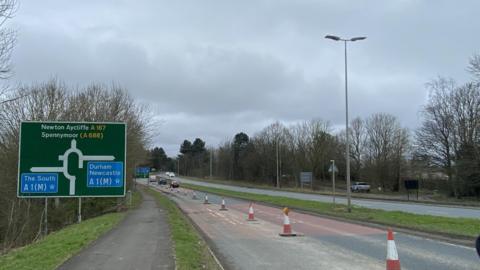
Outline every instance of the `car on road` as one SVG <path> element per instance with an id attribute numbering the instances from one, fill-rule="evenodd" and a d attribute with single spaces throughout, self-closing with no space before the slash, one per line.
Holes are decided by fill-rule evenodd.
<path id="1" fill-rule="evenodd" d="M 167 180 L 165 178 L 161 178 L 157 180 L 157 184 L 160 185 L 167 185 Z"/>
<path id="2" fill-rule="evenodd" d="M 150 176 L 149 178 L 149 182 L 153 182 L 157 181 L 156 177 L 154 176 Z"/>
<path id="3" fill-rule="evenodd" d="M 175 177 L 175 174 L 172 172 L 166 172 L 166 174 L 165 172 L 166 176 L 171 177 Z"/>
<path id="4" fill-rule="evenodd" d="M 370 185 L 368 183 L 364 182 L 354 182 L 351 186 L 351 191 L 354 192 L 370 192 Z"/>
<path id="5" fill-rule="evenodd" d="M 170 183 L 170 187 L 173 188 L 178 188 L 180 184 L 178 181 L 174 180 Z"/>

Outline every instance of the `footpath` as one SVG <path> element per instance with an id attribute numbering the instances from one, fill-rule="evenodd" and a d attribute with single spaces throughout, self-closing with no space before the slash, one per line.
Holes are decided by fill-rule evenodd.
<path id="1" fill-rule="evenodd" d="M 174 260 L 171 236 L 166 217 L 166 212 L 157 206 L 155 199 L 150 195 L 142 191 L 143 201 L 139 207 L 128 214 L 122 222 L 115 228 L 97 240 L 91 245 L 67 261 L 57 269 L 62 270 L 88 270 L 102 269 L 106 270 L 161 269 L 175 269 L 175 264 Z"/>

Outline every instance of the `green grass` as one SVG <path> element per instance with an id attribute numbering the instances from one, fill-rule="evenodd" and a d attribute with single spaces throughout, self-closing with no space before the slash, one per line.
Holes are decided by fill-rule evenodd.
<path id="1" fill-rule="evenodd" d="M 338 205 L 334 210 L 333 205 L 334 204 L 314 201 L 296 199 L 284 197 L 248 193 L 188 184 L 182 184 L 183 187 L 189 188 L 201 191 L 253 201 L 263 202 L 283 207 L 287 207 L 304 210 L 315 213 L 343 218 L 352 220 L 361 221 L 402 228 L 438 234 L 439 233 L 453 237 L 472 238 L 476 237 L 480 231 L 480 219 L 459 218 L 441 217 L 435 216 L 414 214 L 397 211 L 387 211 L 354 206 L 351 213 L 347 213 L 345 205 Z"/>
<path id="2" fill-rule="evenodd" d="M 209 269 L 219 269 L 209 252 L 205 242 L 201 238 L 198 233 L 188 220 L 178 208 L 175 203 L 159 192 L 148 188 L 148 192 L 155 197 L 159 205 L 167 211 L 168 215 L 168 220 L 170 227 L 175 250 L 176 264 L 177 269 L 182 270 Z"/>
<path id="3" fill-rule="evenodd" d="M 87 245 L 112 228 L 124 217 L 125 213 L 113 213 L 86 220 L 81 223 L 68 226 L 61 230 L 52 233 L 39 241 L 24 247 L 13 250 L 6 254 L 0 257 L 0 269 L 11 269 L 22 270 L 33 269 L 37 270 L 46 269 L 55 269 L 65 261 L 74 255 Z"/>

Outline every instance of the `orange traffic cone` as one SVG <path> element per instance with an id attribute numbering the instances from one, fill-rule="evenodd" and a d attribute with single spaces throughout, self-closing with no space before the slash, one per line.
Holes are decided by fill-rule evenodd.
<path id="1" fill-rule="evenodd" d="M 210 204 L 208 200 L 208 195 L 207 194 L 205 195 L 204 204 Z"/>
<path id="2" fill-rule="evenodd" d="M 254 214 L 253 203 L 250 203 L 248 214 L 248 218 L 247 221 L 256 221 L 254 217 Z"/>
<path id="3" fill-rule="evenodd" d="M 223 197 L 222 196 L 222 200 L 221 209 L 219 210 L 223 211 L 227 211 L 228 210 L 225 205 L 225 201 Z"/>
<path id="4" fill-rule="evenodd" d="M 387 251 L 386 266 L 386 270 L 399 270 L 401 269 L 397 251 L 392 230 L 389 227 L 387 237 Z"/>
<path id="5" fill-rule="evenodd" d="M 292 232 L 292 230 L 289 218 L 288 216 L 289 210 L 286 206 L 283 210 L 284 216 L 283 233 L 279 233 L 280 236 L 296 236 L 297 234 Z"/>

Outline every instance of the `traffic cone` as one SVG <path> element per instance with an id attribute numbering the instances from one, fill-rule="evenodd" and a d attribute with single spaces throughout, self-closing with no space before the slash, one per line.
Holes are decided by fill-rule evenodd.
<path id="1" fill-rule="evenodd" d="M 208 195 L 207 194 L 205 195 L 204 204 L 210 204 L 208 200 Z"/>
<path id="2" fill-rule="evenodd" d="M 227 211 L 228 210 L 225 205 L 225 201 L 223 197 L 222 196 L 222 200 L 221 209 L 219 210 L 223 211 Z"/>
<path id="3" fill-rule="evenodd" d="M 253 203 L 250 203 L 249 209 L 248 212 L 248 217 L 247 221 L 256 221 L 254 217 L 254 214 Z"/>
<path id="4" fill-rule="evenodd" d="M 386 266 L 386 270 L 399 270 L 401 269 L 397 251 L 396 247 L 392 230 L 389 227 L 387 237 L 387 249 Z"/>
<path id="5" fill-rule="evenodd" d="M 198 199 L 196 194 L 194 190 L 192 193 L 192 198 L 193 200 L 197 200 Z"/>
<path id="6" fill-rule="evenodd" d="M 284 216 L 283 233 L 279 233 L 280 236 L 296 236 L 297 234 L 292 232 L 292 230 L 289 218 L 288 216 L 289 210 L 286 206 L 283 210 Z"/>

